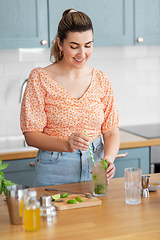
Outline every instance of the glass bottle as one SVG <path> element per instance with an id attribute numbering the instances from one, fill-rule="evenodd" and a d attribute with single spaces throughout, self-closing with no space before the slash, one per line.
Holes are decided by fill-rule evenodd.
<path id="1" fill-rule="evenodd" d="M 36 191 L 29 191 L 28 194 L 28 198 L 25 206 L 24 213 L 24 226 L 26 231 L 34 231 L 40 229 L 40 220 L 41 222 L 40 213 L 40 205 L 37 199 L 36 198 L 37 194 Z"/>

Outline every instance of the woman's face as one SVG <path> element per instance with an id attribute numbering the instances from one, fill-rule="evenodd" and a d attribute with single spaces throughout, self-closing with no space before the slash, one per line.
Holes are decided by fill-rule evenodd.
<path id="1" fill-rule="evenodd" d="M 83 67 L 86 63 L 91 55 L 93 50 L 93 34 L 92 30 L 87 30 L 89 31 L 79 32 L 69 32 L 66 39 L 65 38 L 63 44 L 57 39 L 59 47 L 60 50 L 63 51 L 63 57 L 61 61 L 63 60 L 64 61 L 72 67 L 75 68 L 79 69 Z"/>

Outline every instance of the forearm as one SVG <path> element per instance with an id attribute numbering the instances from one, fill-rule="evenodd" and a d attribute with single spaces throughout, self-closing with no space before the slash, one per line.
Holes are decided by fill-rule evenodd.
<path id="1" fill-rule="evenodd" d="M 102 158 L 107 160 L 107 159 L 112 162 L 114 162 L 115 159 L 119 149 L 120 142 L 120 138 L 119 129 L 117 128 L 110 131 L 111 132 L 106 133 L 103 135 L 104 141 L 104 158 Z"/>
<path id="2" fill-rule="evenodd" d="M 26 141 L 29 146 L 32 146 L 45 151 L 51 151 L 64 152 L 68 152 L 69 147 L 68 140 L 59 139 L 54 137 L 49 136 L 41 132 L 26 132 L 24 134 Z"/>

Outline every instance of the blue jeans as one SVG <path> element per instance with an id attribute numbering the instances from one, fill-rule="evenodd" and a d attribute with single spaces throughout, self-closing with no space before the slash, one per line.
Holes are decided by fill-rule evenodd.
<path id="1" fill-rule="evenodd" d="M 89 149 L 86 151 L 76 150 L 73 152 L 55 152 L 45 151 L 39 150 L 37 154 L 35 166 L 35 175 L 34 186 L 36 187 L 54 185 L 71 183 L 80 182 L 91 181 L 92 177 L 91 173 L 92 163 L 91 157 Z M 100 136 L 90 143 L 90 144 L 95 162 L 103 158 L 104 150 L 103 144 Z"/>

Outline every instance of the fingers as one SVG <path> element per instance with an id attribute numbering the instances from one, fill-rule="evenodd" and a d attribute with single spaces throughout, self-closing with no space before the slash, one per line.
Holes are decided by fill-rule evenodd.
<path id="1" fill-rule="evenodd" d="M 116 169 L 115 170 L 115 166 L 114 163 L 108 161 L 107 176 L 106 174 L 107 178 L 107 184 L 109 184 L 110 180 L 114 177 Z"/>
<path id="2" fill-rule="evenodd" d="M 69 145 L 72 151 L 75 151 L 76 149 L 80 150 L 85 151 L 88 149 L 89 145 L 89 138 L 82 134 L 78 133 L 72 133 L 69 138 Z"/>

